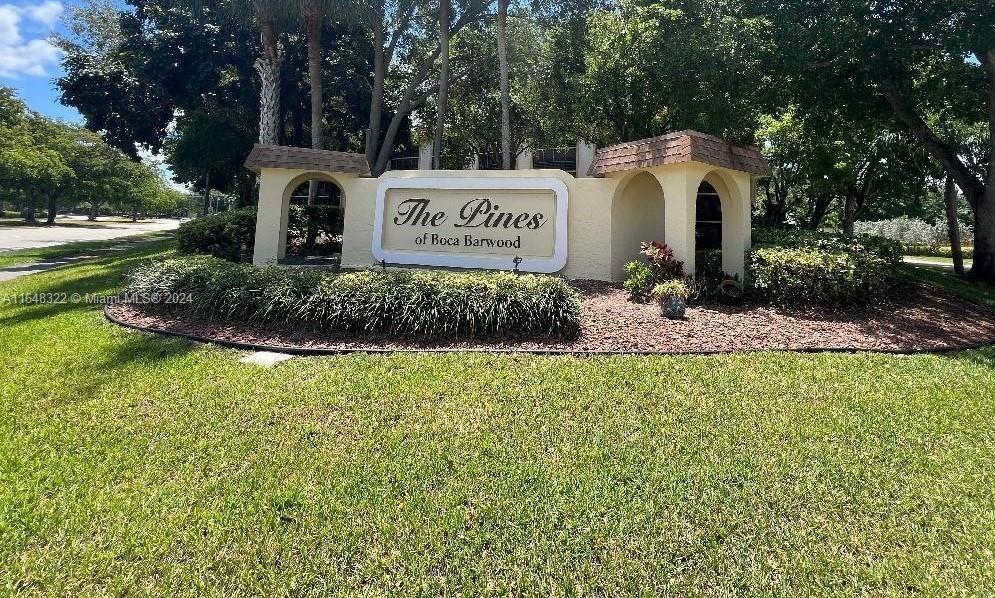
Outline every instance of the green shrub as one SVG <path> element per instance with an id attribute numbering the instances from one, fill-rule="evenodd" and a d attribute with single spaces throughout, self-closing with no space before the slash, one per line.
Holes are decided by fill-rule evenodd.
<path id="1" fill-rule="evenodd" d="M 314 227 L 314 233 L 316 238 L 325 240 L 320 245 L 327 252 L 336 252 L 341 251 L 341 241 L 340 237 L 343 231 L 343 212 L 339 207 L 322 205 L 304 206 L 291 205 L 288 217 L 288 241 L 290 245 L 301 246 L 306 243 L 309 224 Z"/>
<path id="2" fill-rule="evenodd" d="M 666 297 L 673 296 L 687 302 L 690 295 L 690 290 L 688 286 L 683 280 L 676 279 L 672 279 L 656 284 L 651 291 L 651 296 L 657 300 L 661 300 Z"/>
<path id="3" fill-rule="evenodd" d="M 539 275 L 519 275 L 501 272 L 476 272 L 460 273 L 421 270 L 375 271 L 336 274 L 301 268 L 255 268 L 208 257 L 193 257 L 150 262 L 140 266 L 130 275 L 128 292 L 142 296 L 189 295 L 190 302 L 169 305 L 153 303 L 156 308 L 182 312 L 198 318 L 213 320 L 233 319 L 341 334 L 382 334 L 407 337 L 478 336 L 493 334 L 571 336 L 580 329 L 580 300 L 575 290 L 561 278 Z"/>
<path id="4" fill-rule="evenodd" d="M 244 208 L 199 218 L 182 224 L 177 233 L 179 250 L 184 253 L 210 255 L 231 261 L 250 261 L 254 245 L 257 209 L 253 208 Z M 316 228 L 316 235 L 324 240 L 317 253 L 333 253 L 341 250 L 342 212 L 337 206 L 301 206 L 291 205 L 288 214 L 288 246 L 302 246 L 305 242 L 310 221 Z"/>
<path id="5" fill-rule="evenodd" d="M 624 265 L 626 276 L 623 287 L 627 292 L 631 301 L 643 302 L 647 300 L 653 287 L 655 280 L 653 272 L 647 264 L 637 261 L 632 261 Z"/>
<path id="6" fill-rule="evenodd" d="M 868 235 L 859 235 L 852 237 L 846 237 L 842 235 L 801 229 L 787 229 L 757 228 L 752 231 L 753 246 L 759 248 L 765 247 L 795 249 L 809 249 L 832 253 L 851 253 L 866 254 L 877 257 L 893 265 L 901 263 L 904 251 L 900 242 L 878 236 Z"/>
<path id="7" fill-rule="evenodd" d="M 181 224 L 177 232 L 178 247 L 181 252 L 205 254 L 231 261 L 247 261 L 251 259 L 255 237 L 256 219 L 256 208 L 245 208 L 199 218 Z"/>
<path id="8" fill-rule="evenodd" d="M 684 279 L 683 262 L 676 259 L 671 248 L 667 245 L 657 241 L 651 242 L 643 242 L 641 245 L 641 253 L 646 257 L 655 280 L 662 282 L 667 280 Z"/>
<path id="9" fill-rule="evenodd" d="M 816 249 L 761 248 L 751 252 L 748 267 L 752 290 L 757 298 L 781 305 L 800 306 L 814 305 L 841 307 L 863 304 L 881 299 L 894 285 L 898 277 L 896 265 L 870 252 L 832 252 Z"/>

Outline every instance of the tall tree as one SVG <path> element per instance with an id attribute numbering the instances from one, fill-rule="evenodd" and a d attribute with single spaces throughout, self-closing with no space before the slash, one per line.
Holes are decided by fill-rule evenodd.
<path id="1" fill-rule="evenodd" d="M 771 32 L 780 49 L 779 68 L 795 81 L 794 97 L 861 108 L 868 111 L 887 109 L 926 152 L 939 162 L 963 191 L 975 214 L 975 257 L 971 275 L 990 281 L 995 280 L 995 166 L 991 158 L 995 142 L 995 14 L 991 0 L 951 0 L 943 2 L 893 2 L 869 3 L 846 0 L 764 0 L 757 3 L 775 25 Z M 987 162 L 980 173 L 964 160 L 964 148 L 944 132 L 952 119 L 986 123 L 988 131 L 986 143 Z"/>
<path id="2" fill-rule="evenodd" d="M 437 169 L 441 169 L 442 146 L 448 108 L 449 78 L 450 66 L 450 35 L 451 7 L 450 0 L 439 0 L 440 63 L 439 87 L 437 101 L 437 115 L 433 146 L 433 166 Z"/>
<path id="3" fill-rule="evenodd" d="M 502 168 L 508 171 L 511 167 L 511 105 L 509 81 L 509 69 L 507 23 L 510 0 L 497 0 L 497 41 L 500 75 L 501 117 L 501 144 Z"/>
<path id="4" fill-rule="evenodd" d="M 421 24 L 438 20 L 427 16 L 431 12 L 424 0 L 395 0 L 391 2 L 376 2 L 366 13 L 374 42 L 373 81 L 366 144 L 366 153 L 372 175 L 377 176 L 387 170 L 395 147 L 395 143 L 402 126 L 411 113 L 423 106 L 436 94 L 439 86 L 427 84 L 441 53 L 441 36 L 434 36 Z M 458 12 L 451 21 L 447 37 L 452 38 L 466 26 L 479 20 L 492 0 L 465 0 L 457 4 Z M 393 113 L 385 128 L 383 122 L 385 103 L 385 81 L 392 72 L 402 84 L 397 91 Z M 404 53 L 404 69 L 398 68 L 394 63 L 402 49 Z"/>

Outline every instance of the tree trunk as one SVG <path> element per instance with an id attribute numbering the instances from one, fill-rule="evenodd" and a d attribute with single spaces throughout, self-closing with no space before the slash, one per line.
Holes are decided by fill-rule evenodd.
<path id="1" fill-rule="evenodd" d="M 254 66 L 261 79 L 260 108 L 259 143 L 270 145 L 277 145 L 279 141 L 280 109 L 280 72 L 282 59 L 281 51 L 272 16 L 257 3 L 256 8 L 256 17 L 259 25 L 262 51 Z"/>
<path id="2" fill-rule="evenodd" d="M 508 9 L 510 0 L 498 0 L 497 29 L 497 39 L 500 76 L 501 111 L 501 131 L 502 169 L 511 170 L 511 134 L 510 111 L 509 71 L 507 41 L 507 23 Z"/>
<path id="3" fill-rule="evenodd" d="M 887 81 L 882 84 L 882 92 L 895 113 L 927 151 L 942 164 L 944 168 L 964 193 L 974 211 L 975 229 L 974 259 L 971 271 L 971 277 L 991 282 L 995 281 L 995 159 L 989 161 L 987 182 L 983 182 L 970 171 L 953 148 L 942 141 L 921 117 L 905 101 L 894 82 Z M 995 50 L 989 50 L 979 56 L 988 75 L 987 106 L 990 132 L 995 132 Z M 995 137 L 990 137 L 989 142 L 995 149 Z"/>
<path id="4" fill-rule="evenodd" d="M 809 210 L 808 228 L 812 230 L 818 230 L 821 226 L 829 210 L 833 197 L 831 193 L 821 193 L 814 198 Z"/>
<path id="5" fill-rule="evenodd" d="M 450 0 L 439 0 L 440 4 L 439 11 L 440 45 L 440 67 L 439 90 L 437 98 L 437 119 L 433 147 L 433 167 L 441 170 L 441 156 L 444 130 L 448 108 L 448 89 L 450 42 L 449 30 L 450 26 Z"/>
<path id="6" fill-rule="evenodd" d="M 947 174 L 944 195 L 944 199 L 948 230 L 948 234 L 955 273 L 962 276 L 964 273 L 963 254 L 961 244 L 960 231 L 958 215 L 958 202 L 959 196 L 957 187 L 953 177 Z"/>
<path id="7" fill-rule="evenodd" d="M 88 220 L 92 221 L 96 221 L 99 215 L 99 204 L 96 202 L 91 200 L 91 211 L 89 217 L 88 215 Z"/>
<path id="8" fill-rule="evenodd" d="M 323 149 L 323 102 L 322 57 L 321 52 L 324 15 L 320 6 L 315 1 L 306 2 L 304 15 L 307 39 L 308 67 L 310 85 L 311 117 L 311 148 L 319 150 Z M 312 179 L 309 183 L 308 206 L 315 205 L 318 193 L 318 181 Z M 309 242 L 313 246 L 313 239 Z"/>
<path id="9" fill-rule="evenodd" d="M 371 169 L 375 168 L 380 147 L 379 145 L 386 69 L 384 42 L 383 15 L 381 14 L 379 22 L 374 28 L 374 40 L 373 44 L 374 56 L 374 64 L 373 83 L 370 108 L 369 125 L 367 130 L 366 147 L 367 161 Z"/>
<path id="10" fill-rule="evenodd" d="M 842 224 L 842 231 L 844 236 L 851 237 L 854 235 L 854 225 L 857 208 L 857 198 L 855 190 L 849 189 L 844 194 L 845 197 Z"/>
<path id="11" fill-rule="evenodd" d="M 47 224 L 50 225 L 54 225 L 57 213 L 57 195 L 53 192 L 49 194 L 48 198 L 47 207 L 48 205 Z"/>
<path id="12" fill-rule="evenodd" d="M 210 211 L 210 202 L 211 180 L 210 171 L 205 176 L 205 184 L 203 197 L 204 207 L 204 216 L 209 215 Z"/>
<path id="13" fill-rule="evenodd" d="M 988 75 L 987 101 L 989 134 L 989 160 L 986 183 L 983 192 L 978 194 L 975 203 L 975 233 L 973 262 L 971 273 L 973 277 L 991 282 L 995 281 L 995 49 L 989 49 L 981 59 Z"/>

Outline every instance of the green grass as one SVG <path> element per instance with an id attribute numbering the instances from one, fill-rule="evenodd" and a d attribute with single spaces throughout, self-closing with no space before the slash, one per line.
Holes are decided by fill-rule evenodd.
<path id="1" fill-rule="evenodd" d="M 145 234 L 100 241 L 82 241 L 46 247 L 7 251 L 0 251 L 0 268 L 26 264 L 48 259 L 55 259 L 79 256 L 93 251 L 97 251 L 120 245 L 124 242 L 129 241 L 153 239 L 161 233 L 149 233 Z"/>
<path id="2" fill-rule="evenodd" d="M 593 358 L 467 355 L 412 355 L 300 358 L 268 370 L 239 363 L 240 352 L 144 335 L 106 324 L 97 308 L 80 305 L 0 306 L 0 587 L 4 593 L 70 594 L 542 594 L 828 594 L 987 593 L 995 584 L 995 350 L 912 356 L 771 353 L 706 357 L 633 357 Z M 162 244 L 1 285 L 0 297 L 27 292 L 110 292 L 128 267 L 166 248 Z"/>

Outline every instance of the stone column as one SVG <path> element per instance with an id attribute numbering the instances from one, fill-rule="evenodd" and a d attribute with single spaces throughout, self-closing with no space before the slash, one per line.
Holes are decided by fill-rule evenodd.
<path id="1" fill-rule="evenodd" d="M 684 272 L 692 275 L 695 271 L 695 231 L 697 190 L 704 173 L 682 165 L 675 168 L 668 168 L 657 170 L 653 173 L 659 181 L 663 190 L 665 207 L 664 241 L 673 251 L 676 258 L 684 262 Z"/>
<path id="2" fill-rule="evenodd" d="M 577 171 L 576 176 L 580 178 L 588 176 L 588 172 L 595 159 L 596 149 L 595 145 L 583 139 L 578 139 L 576 146 L 576 163 Z"/>
<path id="3" fill-rule="evenodd" d="M 533 154 L 531 150 L 527 148 L 518 153 L 516 160 L 516 169 L 521 170 L 528 170 L 533 169 Z"/>
<path id="4" fill-rule="evenodd" d="M 433 144 L 429 142 L 421 144 L 419 148 L 418 167 L 419 170 L 432 170 L 433 154 Z"/>
<path id="5" fill-rule="evenodd" d="M 281 171 L 269 169 L 262 169 L 260 176 L 259 203 L 257 213 L 257 221 L 253 257 L 253 265 L 258 266 L 276 265 L 286 252 L 286 239 L 289 211 L 289 198 L 283 198 L 288 181 Z"/>

